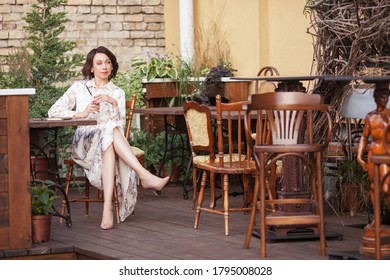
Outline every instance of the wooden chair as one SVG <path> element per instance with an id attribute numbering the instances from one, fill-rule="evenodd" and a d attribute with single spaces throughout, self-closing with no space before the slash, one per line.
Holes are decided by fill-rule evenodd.
<path id="1" fill-rule="evenodd" d="M 274 91 L 277 87 L 275 84 L 275 83 L 267 81 L 260 81 L 256 80 L 255 83 L 255 94 L 260 93 L 265 91 L 269 91 L 273 90 Z M 280 75 L 278 70 L 275 67 L 271 66 L 264 66 L 266 67 L 262 67 L 257 74 L 257 76 L 278 76 Z"/>
<path id="2" fill-rule="evenodd" d="M 191 102 L 187 102 L 183 105 L 188 137 L 192 156 L 191 158 L 193 165 L 192 173 L 193 185 L 193 194 L 192 209 L 194 209 L 198 193 L 197 183 L 198 185 L 198 169 L 202 170 L 202 165 L 205 163 L 215 162 L 215 143 L 211 117 L 211 112 L 208 106 L 199 104 L 192 101 Z M 210 208 L 214 208 L 215 186 L 214 174 L 210 174 L 210 181 L 211 195 Z"/>
<path id="3" fill-rule="evenodd" d="M 96 190 L 96 197 L 90 197 L 90 184 L 87 178 L 85 178 L 85 183 L 84 196 L 79 198 L 73 199 L 69 199 L 69 202 L 85 202 L 85 215 L 88 216 L 89 214 L 89 202 L 104 202 L 103 191 L 99 190 Z M 127 122 L 125 132 L 125 138 L 129 140 L 132 121 L 132 117 L 133 118 L 136 100 L 136 95 L 132 95 L 131 99 L 126 101 L 127 117 Z M 69 191 L 72 181 L 74 181 L 73 172 L 76 162 L 71 159 L 64 160 L 64 164 L 67 165 L 67 172 L 65 188 L 65 193 L 69 198 Z M 118 188 L 114 187 L 114 193 L 113 197 L 117 223 L 120 223 L 119 214 L 119 203 L 118 198 L 117 189 Z M 144 151 L 136 147 L 130 146 L 133 152 L 142 165 L 144 165 Z M 139 182 L 139 190 L 141 195 L 142 201 L 144 198 L 144 193 L 143 188 L 141 182 Z M 63 199 L 61 212 L 62 216 L 65 213 L 66 203 Z"/>
<path id="4" fill-rule="evenodd" d="M 323 203 L 323 187 L 322 183 L 323 175 L 322 154 L 331 139 L 332 127 L 332 120 L 329 112 L 330 107 L 322 102 L 321 95 L 295 92 L 271 92 L 260 94 L 254 94 L 249 97 L 247 107 L 247 115 L 257 111 L 258 119 L 256 126 L 255 143 L 253 148 L 258 174 L 253 194 L 253 200 L 250 220 L 243 248 L 249 248 L 257 207 L 260 214 L 260 226 L 261 256 L 266 258 L 266 233 L 269 227 L 312 227 L 318 230 L 320 239 L 321 255 L 326 255 L 326 248 L 325 225 Z M 274 173 L 276 163 L 282 163 L 279 180 L 283 180 L 283 160 L 287 157 L 292 157 L 296 159 L 302 174 L 301 186 L 297 186 L 298 190 L 309 192 L 310 197 L 294 196 L 279 196 L 278 192 L 282 190 L 275 181 L 277 177 Z M 327 119 L 326 135 L 323 141 L 316 140 L 314 133 L 315 120 L 321 116 Z M 308 204 L 308 210 L 303 212 L 289 213 L 286 209 L 291 205 L 303 205 Z M 246 122 L 247 139 L 252 133 L 252 128 L 250 122 Z M 266 140 L 264 130 L 269 130 L 272 139 Z M 269 193 L 266 199 L 266 188 L 278 188 Z M 260 202 L 256 201 L 260 191 Z M 266 216 L 266 210 L 271 212 Z"/>
<path id="5" fill-rule="evenodd" d="M 225 235 L 229 235 L 229 214 L 233 211 L 240 211 L 244 212 L 249 210 L 248 204 L 250 201 L 249 182 L 256 170 L 255 162 L 251 158 L 251 148 L 245 141 L 243 123 L 245 115 L 243 109 L 244 101 L 240 102 L 224 103 L 221 102 L 221 96 L 217 95 L 216 100 L 217 116 L 217 120 L 218 152 L 216 160 L 196 165 L 198 169 L 202 170 L 202 176 L 198 199 L 194 228 L 197 229 L 199 225 L 200 215 L 202 211 L 219 214 L 224 216 L 224 227 Z M 214 203 L 211 207 L 203 207 L 203 203 L 207 178 L 208 173 L 211 177 L 217 174 L 221 174 L 222 194 L 222 199 L 223 207 L 217 208 Z M 238 175 L 244 191 L 243 203 L 242 207 L 230 207 L 229 197 L 230 175 Z M 214 194 L 211 194 L 211 199 L 213 199 Z"/>

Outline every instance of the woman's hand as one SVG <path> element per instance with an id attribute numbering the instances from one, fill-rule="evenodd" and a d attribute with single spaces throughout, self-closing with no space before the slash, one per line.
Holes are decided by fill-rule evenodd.
<path id="1" fill-rule="evenodd" d="M 93 101 L 86 107 L 84 111 L 76 113 L 74 117 L 77 118 L 84 118 L 88 117 L 91 113 L 99 112 L 100 106 L 100 105 Z"/>
<path id="2" fill-rule="evenodd" d="M 103 94 L 100 94 L 95 96 L 93 102 L 96 104 L 100 104 L 102 102 L 106 102 L 111 104 L 113 108 L 117 106 L 117 101 L 113 98 L 107 95 Z"/>

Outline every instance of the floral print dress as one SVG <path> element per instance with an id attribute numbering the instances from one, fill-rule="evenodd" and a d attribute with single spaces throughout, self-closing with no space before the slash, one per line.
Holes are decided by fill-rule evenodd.
<path id="1" fill-rule="evenodd" d="M 106 94 L 117 100 L 117 107 L 112 108 L 111 104 L 104 102 L 100 104 L 100 109 L 99 113 L 90 114 L 86 119 L 97 119 L 97 125 L 79 126 L 74 133 L 72 147 L 72 159 L 83 168 L 86 175 L 90 183 L 97 188 L 102 190 L 102 169 L 103 153 L 113 142 L 113 131 L 115 127 L 118 127 L 124 138 L 124 130 L 126 119 L 125 95 L 124 91 L 112 83 L 111 81 L 103 87 L 97 87 L 92 79 L 85 81 L 76 81 L 52 106 L 48 112 L 48 117 L 73 117 L 76 113 L 84 110 L 88 104 L 92 102 L 94 96 L 100 94 Z M 137 182 L 136 173 L 124 162 L 119 157 L 117 160 L 115 182 L 118 191 L 118 195 L 120 212 L 120 221 L 124 221 L 134 210 L 137 194 Z"/>

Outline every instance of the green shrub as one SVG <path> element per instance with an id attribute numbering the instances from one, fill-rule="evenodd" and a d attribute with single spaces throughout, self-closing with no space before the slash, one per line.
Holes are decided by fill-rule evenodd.
<path id="1" fill-rule="evenodd" d="M 64 30 L 67 20 L 65 12 L 56 12 L 60 6 L 67 4 L 67 0 L 37 0 L 37 4 L 32 5 L 32 10 L 28 13 L 24 19 L 27 24 L 25 27 L 29 34 L 27 44 L 18 50 L 4 58 L 9 70 L 2 69 L 0 77 L 0 86 L 6 88 L 25 88 L 30 87 L 36 89 L 36 94 L 30 97 L 30 117 L 46 117 L 49 108 L 65 90 L 64 83 L 68 82 L 79 75 L 78 67 L 82 66 L 83 55 L 79 54 L 72 55 L 68 54 L 75 48 L 75 43 L 61 39 L 60 36 Z"/>

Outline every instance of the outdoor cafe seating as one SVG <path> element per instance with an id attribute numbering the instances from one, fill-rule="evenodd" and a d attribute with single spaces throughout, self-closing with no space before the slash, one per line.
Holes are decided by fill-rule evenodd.
<path id="1" fill-rule="evenodd" d="M 271 92 L 260 94 L 254 94 L 250 96 L 247 106 L 247 114 L 254 110 L 258 115 L 257 122 L 252 131 L 251 122 L 247 121 L 245 125 L 248 141 L 254 136 L 253 154 L 256 162 L 257 173 L 250 219 L 243 248 L 249 248 L 251 238 L 255 223 L 256 209 L 259 209 L 260 239 L 261 256 L 266 257 L 266 246 L 269 235 L 273 232 L 290 230 L 307 228 L 319 234 L 321 255 L 326 255 L 325 222 L 323 200 L 323 178 L 322 155 L 331 138 L 332 124 L 329 105 L 324 104 L 321 96 L 316 94 L 308 94 L 296 92 Z M 314 134 L 316 121 L 320 118 L 325 118 L 325 133 L 322 139 L 315 139 Z M 288 185 L 295 184 L 283 178 L 286 172 L 291 172 L 295 173 L 297 185 L 293 186 L 294 192 L 286 192 Z M 292 160 L 295 168 L 286 171 L 288 160 Z M 264 137 L 268 129 L 271 138 Z M 277 173 L 278 165 L 282 170 Z"/>
<path id="2" fill-rule="evenodd" d="M 187 133 L 190 145 L 191 153 L 191 159 L 193 167 L 192 170 L 193 190 L 192 209 L 194 209 L 198 194 L 198 165 L 201 170 L 201 164 L 215 161 L 215 144 L 213 126 L 211 116 L 211 111 L 209 107 L 205 105 L 202 105 L 196 102 L 187 102 L 183 105 L 184 115 L 186 121 Z M 210 173 L 210 191 L 211 193 L 210 208 L 214 208 L 215 196 L 215 177 L 214 173 Z"/>
<path id="3" fill-rule="evenodd" d="M 184 104 L 185 114 L 190 144 L 194 158 L 193 162 L 194 166 L 194 198 L 197 202 L 194 228 L 197 229 L 200 223 L 200 216 L 202 211 L 222 215 L 224 218 L 224 229 L 225 235 L 229 235 L 229 220 L 230 212 L 237 211 L 244 212 L 249 210 L 250 198 L 250 182 L 256 170 L 255 164 L 251 157 L 251 150 L 249 144 L 245 141 L 243 123 L 245 115 L 243 110 L 243 106 L 247 101 L 225 103 L 221 101 L 221 96 L 217 94 L 216 101 L 217 133 L 217 153 L 215 152 L 213 130 L 211 123 L 211 115 L 209 107 L 190 103 Z M 232 183 L 232 176 L 236 175 L 238 176 L 243 189 L 243 199 L 241 207 L 230 207 L 229 189 Z M 222 199 L 222 208 L 215 205 L 215 175 L 221 175 Z M 211 202 L 209 207 L 203 206 L 203 203 L 208 175 L 210 179 Z M 196 170 L 201 171 L 201 180 L 198 198 L 196 197 L 197 191 Z M 202 151 L 208 152 L 206 161 L 197 160 L 197 152 Z"/>
<path id="4" fill-rule="evenodd" d="M 69 199 L 69 202 L 83 202 L 85 205 L 84 211 L 86 217 L 89 215 L 89 202 L 103 202 L 103 191 L 96 190 L 96 196 L 91 198 L 90 193 L 90 184 L 87 178 L 84 179 L 85 183 L 84 194 L 82 197 L 71 199 Z M 125 133 L 125 138 L 129 139 L 130 135 L 130 131 L 135 108 L 136 100 L 136 96 L 132 94 L 132 98 L 126 102 L 127 118 Z M 69 196 L 69 192 L 72 182 L 75 182 L 76 179 L 73 173 L 76 165 L 76 162 L 72 159 L 65 159 L 64 163 L 67 167 L 67 171 L 65 188 L 65 192 L 67 196 Z M 117 188 L 114 186 L 114 193 L 113 197 L 117 223 L 120 223 L 119 216 L 119 205 Z M 136 147 L 130 146 L 133 152 L 141 163 L 144 164 L 144 151 Z M 144 194 L 141 182 L 139 182 L 139 189 L 142 199 L 144 199 Z M 61 212 L 63 216 L 66 209 L 66 204 L 63 200 Z"/>

